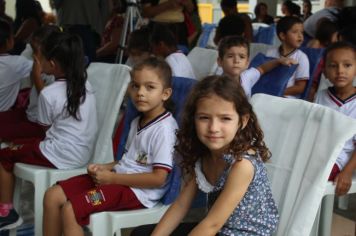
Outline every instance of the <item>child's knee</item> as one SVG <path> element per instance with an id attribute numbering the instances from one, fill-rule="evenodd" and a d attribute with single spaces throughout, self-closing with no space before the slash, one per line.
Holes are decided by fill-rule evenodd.
<path id="1" fill-rule="evenodd" d="M 58 184 L 47 189 L 44 196 L 44 200 L 43 202 L 45 207 L 62 206 L 66 201 L 66 197 L 62 189 Z"/>

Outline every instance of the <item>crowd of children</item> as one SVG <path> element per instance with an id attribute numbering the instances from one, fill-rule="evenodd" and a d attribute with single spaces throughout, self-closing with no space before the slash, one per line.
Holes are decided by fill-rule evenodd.
<path id="1" fill-rule="evenodd" d="M 43 26 L 33 32 L 30 43 L 31 58 L 8 54 L 14 46 L 13 28 L 7 20 L 0 20 L 0 231 L 18 227 L 23 221 L 12 204 L 15 182 L 13 171 L 15 163 L 25 163 L 59 169 L 70 169 L 87 166 L 87 174 L 60 181 L 45 192 L 44 201 L 43 231 L 44 235 L 84 235 L 82 226 L 89 224 L 90 214 L 103 211 L 150 208 L 158 203 L 169 187 L 168 177 L 176 163 L 182 170 L 182 190 L 158 224 L 141 226 L 132 231 L 133 235 L 272 235 L 278 227 L 279 217 L 264 164 L 270 157 L 270 153 L 263 140 L 263 133 L 249 100 L 252 95 L 252 89 L 262 75 L 281 65 L 289 66 L 297 63 L 296 72 L 289 78 L 283 97 L 297 99 L 308 87 L 310 76 L 308 56 L 299 49 L 304 41 L 303 21 L 297 16 L 283 16 L 276 24 L 276 33 L 281 42 L 279 46 L 267 51 L 266 56 L 274 58 L 258 66 L 250 67 L 250 38 L 244 17 L 234 11 L 220 21 L 214 41 L 218 47 L 217 68 L 212 68 L 213 75 L 197 79 L 186 55 L 178 49 L 177 37 L 167 25 L 156 22 L 152 25 L 135 30 L 129 35 L 127 50 L 127 64 L 132 67 L 128 94 L 139 114 L 131 123 L 124 153 L 120 160 L 109 163 L 88 163 L 93 149 L 98 127 L 94 91 L 87 79 L 86 64 L 82 41 L 77 35 L 68 33 L 55 26 Z M 317 37 L 312 45 L 318 48 L 326 48 L 321 64 L 324 75 L 333 85 L 316 93 L 313 102 L 329 107 L 356 120 L 356 91 L 354 84 L 356 73 L 356 49 L 353 34 L 343 32 L 338 36 L 338 24 L 324 18 L 316 32 Z M 356 135 L 347 141 L 332 170 L 328 181 L 334 181 L 337 195 L 345 195 L 351 187 L 352 174 L 356 167 Z M 178 126 L 171 110 L 172 77 L 183 77 L 199 80 L 189 94 Z M 199 190 L 207 194 L 207 213 L 201 222 L 181 223 Z M 32 86 L 27 107 L 16 108 L 16 101 L 23 82 L 30 78 Z M 222 1 L 222 6 L 227 13 L 230 1 Z M 175 3 L 170 1 L 159 5 L 169 6 Z M 150 3 L 146 8 L 159 7 Z M 231 29 L 235 23 L 240 27 Z M 173 22 L 181 27 L 181 22 Z"/>

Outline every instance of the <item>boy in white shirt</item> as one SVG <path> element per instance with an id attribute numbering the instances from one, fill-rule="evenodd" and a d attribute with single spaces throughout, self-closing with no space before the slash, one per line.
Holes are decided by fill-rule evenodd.
<path id="1" fill-rule="evenodd" d="M 282 64 L 287 65 L 295 64 L 295 61 L 292 59 L 283 57 L 276 59 L 271 60 L 264 63 L 257 67 L 252 67 L 248 69 L 249 63 L 249 45 L 248 41 L 244 38 L 239 36 L 229 36 L 222 39 L 219 44 L 219 55 L 217 60 L 218 64 L 222 69 L 224 74 L 238 81 L 241 85 L 244 90 L 247 97 L 250 98 L 251 96 L 251 89 L 263 74 Z"/>
<path id="2" fill-rule="evenodd" d="M 24 57 L 20 56 L 10 55 L 7 53 L 14 47 L 14 38 L 12 29 L 10 24 L 6 21 L 0 19 L 0 112 L 9 110 L 15 103 L 18 94 L 20 89 L 21 80 L 29 76 L 32 69 L 32 62 Z"/>
<path id="3" fill-rule="evenodd" d="M 328 47 L 325 54 L 325 62 L 324 73 L 326 77 L 333 85 L 333 86 L 318 92 L 315 102 L 340 112 L 356 120 L 356 89 L 353 85 L 353 81 L 356 76 L 356 48 L 354 45 L 344 42 L 337 42 Z M 345 144 L 343 149 L 339 155 L 329 177 L 329 181 L 333 181 L 336 185 L 335 192 L 338 195 L 342 195 L 346 194 L 351 186 L 353 172 L 356 168 L 356 150 L 355 152 L 356 134 L 354 137 L 348 140 Z"/>
<path id="4" fill-rule="evenodd" d="M 159 24 L 155 24 L 151 34 L 151 41 L 152 51 L 156 56 L 163 57 L 170 66 L 172 70 L 172 76 L 188 78 L 195 79 L 196 77 L 193 71 L 191 64 L 186 56 L 182 52 L 177 49 L 177 44 L 176 39 L 173 34 L 171 30 L 165 25 Z"/>
<path id="5" fill-rule="evenodd" d="M 287 16 L 280 19 L 277 24 L 276 28 L 277 34 L 281 42 L 280 47 L 271 49 L 267 51 L 266 56 L 271 57 L 277 58 L 282 57 L 287 57 L 293 59 L 297 62 L 298 66 L 295 72 L 289 80 L 287 87 L 284 93 L 286 97 L 294 98 L 298 98 L 302 94 L 306 87 L 309 76 L 309 61 L 305 53 L 298 49 L 303 42 L 303 22 L 299 18 L 292 16 Z"/>

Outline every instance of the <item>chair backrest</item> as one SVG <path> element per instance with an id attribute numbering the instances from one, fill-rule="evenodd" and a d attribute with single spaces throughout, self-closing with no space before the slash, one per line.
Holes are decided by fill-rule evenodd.
<path id="1" fill-rule="evenodd" d="M 313 82 L 315 72 L 317 71 L 317 68 L 323 55 L 324 51 L 324 49 L 322 48 L 317 48 L 319 49 L 313 48 L 311 48 L 303 47 L 299 49 L 304 52 L 307 56 L 309 61 L 309 74 L 310 76 L 305 89 L 303 93 L 301 94 L 300 98 L 303 99 L 307 99 L 309 94 L 310 89 Z"/>
<path id="2" fill-rule="evenodd" d="M 273 24 L 267 27 L 259 27 L 257 32 L 253 39 L 253 42 L 258 43 L 263 43 L 273 45 L 277 44 L 276 43 L 276 37 L 278 38 L 276 34 L 276 26 L 277 25 Z"/>
<path id="3" fill-rule="evenodd" d="M 254 22 L 253 24 L 252 22 L 253 36 L 257 35 L 258 31 L 259 28 L 262 27 L 269 27 L 269 25 L 264 23 L 256 22 Z"/>
<path id="4" fill-rule="evenodd" d="M 129 67 L 124 65 L 101 63 L 91 63 L 87 70 L 88 75 L 88 79 L 95 91 L 97 114 L 98 123 L 99 127 L 93 158 L 90 162 L 99 163 L 105 163 L 113 161 L 112 137 L 114 129 L 120 109 L 128 84 L 130 80 Z"/>
<path id="5" fill-rule="evenodd" d="M 288 66 L 280 65 L 275 68 L 269 72 L 264 74 L 257 82 L 252 88 L 252 95 L 258 93 L 262 93 L 277 96 L 283 96 L 285 89 L 289 79 L 293 74 L 297 67 L 297 65 Z M 250 63 L 250 67 L 256 67 L 273 58 L 267 57 L 261 53 L 259 53 L 254 57 Z"/>
<path id="6" fill-rule="evenodd" d="M 187 56 L 191 64 L 197 80 L 199 80 L 209 75 L 217 61 L 218 54 L 217 50 L 211 49 L 202 48 L 198 47 L 194 47 L 191 51 Z"/>
<path id="7" fill-rule="evenodd" d="M 202 26 L 202 30 L 200 35 L 198 39 L 197 46 L 203 48 L 207 47 L 209 44 L 209 40 L 210 42 L 212 38 L 215 34 L 216 29 L 217 25 L 215 24 L 204 23 Z"/>
<path id="8" fill-rule="evenodd" d="M 274 46 L 268 44 L 260 43 L 250 43 L 250 53 L 249 58 L 253 59 L 258 53 L 266 54 L 268 50 L 274 47 Z"/>
<path id="9" fill-rule="evenodd" d="M 273 194 L 279 209 L 280 221 L 276 236 L 286 236 L 309 235 L 327 184 L 327 180 L 333 165 L 345 142 L 356 133 L 356 121 L 344 115 L 326 107 L 311 103 L 298 99 L 287 99 L 261 94 L 257 94 L 252 97 L 251 102 L 265 136 L 264 140 L 272 153 L 272 158 L 266 164 Z"/>

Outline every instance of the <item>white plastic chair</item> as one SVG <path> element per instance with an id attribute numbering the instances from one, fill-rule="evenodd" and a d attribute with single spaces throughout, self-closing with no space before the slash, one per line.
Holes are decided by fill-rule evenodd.
<path id="1" fill-rule="evenodd" d="M 99 128 L 94 150 L 90 162 L 93 163 L 106 163 L 114 160 L 112 148 L 112 137 L 121 106 L 128 84 L 130 80 L 129 67 L 124 65 L 100 63 L 91 63 L 88 69 L 88 79 L 95 91 L 98 123 Z M 42 219 L 43 211 L 42 204 L 44 194 L 47 188 L 53 185 L 57 181 L 87 172 L 85 167 L 71 170 L 60 170 L 25 164 L 17 163 L 15 166 L 14 173 L 17 178 L 14 196 L 14 203 L 16 208 L 19 204 L 19 197 L 21 189 L 22 180 L 29 181 L 35 185 L 35 201 L 34 205 L 35 219 L 35 235 L 42 235 Z M 16 235 L 16 230 L 12 230 L 10 235 Z"/>
<path id="2" fill-rule="evenodd" d="M 273 48 L 273 46 L 268 44 L 260 43 L 250 43 L 250 56 L 249 54 L 250 61 L 259 53 L 266 54 L 269 49 L 272 48 Z"/>
<path id="3" fill-rule="evenodd" d="M 266 164 L 271 184 L 272 192 L 278 206 L 280 217 L 280 221 L 276 235 L 281 236 L 291 236 L 310 235 L 322 198 L 325 193 L 328 184 L 327 180 L 333 165 L 346 140 L 352 137 L 356 131 L 356 121 L 333 110 L 319 105 L 300 100 L 282 98 L 261 94 L 256 94 L 250 99 L 265 135 L 265 141 L 272 153 L 272 159 Z"/>
<path id="4" fill-rule="evenodd" d="M 198 47 L 194 47 L 191 51 L 187 56 L 192 66 L 197 80 L 199 80 L 209 75 L 217 61 L 218 54 L 217 50 L 211 49 L 202 48 Z"/>

